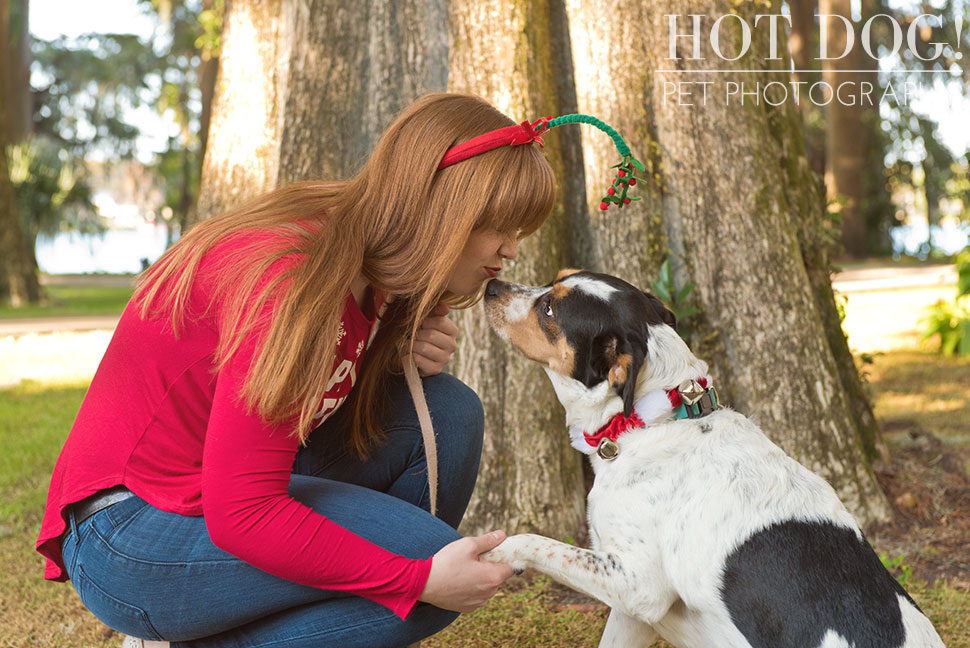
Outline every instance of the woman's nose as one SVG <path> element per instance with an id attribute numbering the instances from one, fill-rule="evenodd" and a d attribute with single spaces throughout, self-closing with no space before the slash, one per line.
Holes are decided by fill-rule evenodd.
<path id="1" fill-rule="evenodd" d="M 518 238 L 514 236 L 508 236 L 499 249 L 499 254 L 503 259 L 513 260 L 517 257 Z"/>

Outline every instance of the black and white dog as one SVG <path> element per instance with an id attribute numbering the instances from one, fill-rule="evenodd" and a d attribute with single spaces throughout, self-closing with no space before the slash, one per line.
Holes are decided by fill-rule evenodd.
<path id="1" fill-rule="evenodd" d="M 486 289 L 485 306 L 493 330 L 546 370 L 564 407 L 573 446 L 590 454 L 596 479 L 587 499 L 592 549 L 582 549 L 534 534 L 512 535 L 484 558 L 535 570 L 602 601 L 612 608 L 600 646 L 648 646 L 658 634 L 679 648 L 915 648 L 944 646 L 929 620 L 884 567 L 829 484 L 782 452 L 749 418 L 719 405 L 704 362 L 695 357 L 674 330 L 674 316 L 656 297 L 612 276 L 564 269 L 549 286 L 529 287 L 492 280 Z"/>

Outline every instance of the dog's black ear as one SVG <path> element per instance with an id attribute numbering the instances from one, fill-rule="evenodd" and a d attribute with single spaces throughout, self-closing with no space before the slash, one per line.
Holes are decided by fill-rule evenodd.
<path id="1" fill-rule="evenodd" d="M 676 316 L 658 297 L 648 292 L 644 292 L 654 310 L 658 313 L 663 322 L 676 330 Z"/>
<path id="2" fill-rule="evenodd" d="M 594 372 L 602 379 L 607 379 L 611 386 L 622 399 L 624 404 L 624 416 L 629 417 L 633 410 L 637 379 L 645 359 L 645 342 L 637 336 L 622 336 L 612 333 L 608 333 L 595 338 L 592 357 Z"/>

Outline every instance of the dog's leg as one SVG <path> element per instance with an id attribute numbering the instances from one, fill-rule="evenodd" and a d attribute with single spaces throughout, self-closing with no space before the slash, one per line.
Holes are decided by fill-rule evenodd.
<path id="1" fill-rule="evenodd" d="M 610 613 L 608 620 L 599 644 L 599 648 L 647 648 L 659 634 L 651 626 L 613 608 Z"/>
<path id="2" fill-rule="evenodd" d="M 507 563 L 518 571 L 533 568 L 576 590 L 598 599 L 613 607 L 618 603 L 614 593 L 627 591 L 629 577 L 619 559 L 613 554 L 575 547 L 549 538 L 533 534 L 522 534 L 509 537 L 496 548 L 482 555 L 486 561 Z"/>

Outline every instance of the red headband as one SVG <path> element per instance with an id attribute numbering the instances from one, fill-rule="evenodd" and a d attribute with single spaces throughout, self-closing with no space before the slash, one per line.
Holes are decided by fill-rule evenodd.
<path id="1" fill-rule="evenodd" d="M 551 117 L 545 117 L 531 123 L 527 120 L 519 124 L 502 128 L 485 133 L 448 149 L 438 167 L 439 170 L 469 158 L 505 145 L 518 145 L 536 142 L 544 146 L 541 134 L 549 128 L 548 122 Z"/>

